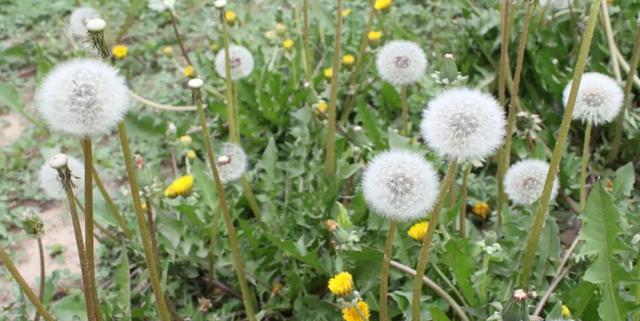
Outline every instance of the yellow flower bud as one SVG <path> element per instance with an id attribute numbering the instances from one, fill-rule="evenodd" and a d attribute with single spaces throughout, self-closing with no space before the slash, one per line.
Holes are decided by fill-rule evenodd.
<path id="1" fill-rule="evenodd" d="M 182 145 L 186 147 L 190 145 L 191 145 L 192 141 L 192 137 L 188 135 L 184 135 L 184 136 L 179 137 L 179 141 Z"/>
<path id="2" fill-rule="evenodd" d="M 184 75 L 190 78 L 195 77 L 196 72 L 194 67 L 191 65 L 187 65 L 184 69 Z"/>
<path id="3" fill-rule="evenodd" d="M 166 46 L 164 47 L 163 47 L 162 51 L 164 55 L 168 56 L 172 56 L 173 54 L 173 48 L 170 46 Z"/>
<path id="4" fill-rule="evenodd" d="M 190 194 L 192 190 L 193 186 L 194 180 L 193 176 L 189 175 L 185 175 L 174 180 L 164 191 L 164 195 L 170 198 L 174 198 L 178 196 L 186 196 Z"/>
<path id="5" fill-rule="evenodd" d="M 343 18 L 349 16 L 351 14 L 352 10 L 353 9 L 347 8 L 349 9 L 344 9 L 341 14 Z"/>
<path id="6" fill-rule="evenodd" d="M 234 25 L 236 21 L 237 17 L 236 13 L 233 11 L 229 10 L 225 12 L 225 21 L 230 25 Z"/>
<path id="7" fill-rule="evenodd" d="M 197 156 L 195 151 L 193 150 L 188 150 L 186 153 L 186 157 L 192 160 L 196 158 L 196 156 Z"/>
<path id="8" fill-rule="evenodd" d="M 488 203 L 484 202 L 476 202 L 473 206 L 472 210 L 473 214 L 474 214 L 482 218 L 482 219 L 486 219 L 488 215 L 490 212 L 490 207 Z"/>
<path id="9" fill-rule="evenodd" d="M 391 6 L 393 1 L 391 0 L 376 0 L 374 4 L 374 6 L 375 10 L 380 11 L 384 11 L 388 10 Z"/>
<path id="10" fill-rule="evenodd" d="M 373 45 L 376 45 L 380 43 L 382 36 L 382 32 L 378 31 L 370 31 L 367 36 L 368 36 L 369 43 Z"/>
<path id="11" fill-rule="evenodd" d="M 326 102 L 322 101 L 320 101 L 317 106 L 317 112 L 322 113 L 326 113 L 328 109 L 328 104 Z"/>
<path id="12" fill-rule="evenodd" d="M 127 55 L 128 51 L 128 47 L 126 45 L 118 44 L 119 45 L 115 45 L 112 49 L 113 56 L 117 58 L 117 59 L 121 59 L 123 58 Z"/>
<path id="13" fill-rule="evenodd" d="M 368 304 L 364 301 L 358 301 L 356 305 L 348 305 L 344 307 L 342 311 L 343 315 L 343 321 L 368 321 L 370 317 L 370 310 Z"/>
<path id="14" fill-rule="evenodd" d="M 331 68 L 326 68 L 325 70 L 324 68 L 323 74 L 325 78 L 329 80 L 330 79 L 333 77 L 333 69 Z"/>
<path id="15" fill-rule="evenodd" d="M 328 287 L 330 291 L 334 294 L 338 296 L 344 296 L 349 294 L 353 292 L 354 282 L 353 284 L 353 279 L 352 275 L 348 272 L 341 272 L 330 279 L 328 283 Z"/>
<path id="16" fill-rule="evenodd" d="M 291 39 L 287 39 L 282 42 L 282 44 L 283 48 L 287 50 L 291 50 L 292 49 L 294 45 L 294 41 Z"/>
<path id="17" fill-rule="evenodd" d="M 356 58 L 352 55 L 348 54 L 342 57 L 342 63 L 345 67 L 349 68 L 353 66 L 355 62 Z"/>
<path id="18" fill-rule="evenodd" d="M 561 312 L 563 318 L 569 318 L 571 314 L 571 312 L 569 308 L 565 305 L 562 305 Z"/>
<path id="19" fill-rule="evenodd" d="M 417 241 L 422 241 L 426 235 L 429 226 L 429 222 L 424 221 L 426 222 L 421 222 L 417 223 L 410 227 L 410 228 L 407 233 L 410 237 Z"/>

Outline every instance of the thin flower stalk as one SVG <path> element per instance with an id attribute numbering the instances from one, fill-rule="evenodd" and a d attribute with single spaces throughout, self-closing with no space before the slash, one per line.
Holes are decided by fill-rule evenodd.
<path id="1" fill-rule="evenodd" d="M 160 274 L 157 268 L 159 265 L 159 259 L 154 255 L 150 232 L 146 222 L 145 214 L 143 210 L 140 195 L 140 190 L 137 179 L 133 156 L 128 141 L 126 129 L 124 122 L 118 123 L 118 132 L 126 167 L 134 208 L 139 229 L 144 252 L 145 259 L 150 276 L 152 288 L 155 296 L 161 321 L 171 321 L 171 315 L 169 310 L 161 287 Z"/>
<path id="2" fill-rule="evenodd" d="M 510 18 L 511 0 L 502 0 L 500 9 L 501 15 L 501 50 L 499 67 L 498 86 L 498 98 L 500 106 L 506 106 L 506 95 L 507 75 L 510 69 L 508 60 L 509 46 Z M 498 171 L 497 175 L 498 183 L 498 228 L 501 228 L 502 224 L 502 208 L 506 198 L 503 183 L 503 179 L 507 169 L 507 167 L 504 161 L 504 149 L 498 155 Z M 512 132 L 507 132 L 508 137 Z"/>
<path id="3" fill-rule="evenodd" d="M 465 164 L 463 172 L 463 180 L 461 189 L 460 193 L 461 197 L 461 204 L 459 218 L 459 232 L 462 239 L 466 238 L 466 214 L 467 214 L 466 210 L 467 206 L 466 206 L 468 191 L 468 178 L 470 174 L 472 168 L 471 164 Z"/>
<path id="4" fill-rule="evenodd" d="M 336 20 L 335 39 L 332 66 L 333 73 L 331 78 L 329 107 L 328 114 L 327 142 L 326 151 L 326 172 L 328 176 L 334 176 L 335 172 L 335 140 L 336 118 L 337 93 L 338 87 L 338 78 L 340 69 L 342 28 L 343 20 L 342 13 L 342 8 L 343 0 L 337 0 Z"/>
<path id="5" fill-rule="evenodd" d="M 115 203 L 109 194 L 96 169 L 94 164 L 92 168 L 93 177 L 96 185 L 98 188 L 110 212 L 118 225 L 122 230 L 122 231 L 129 240 L 133 237 L 131 230 L 128 227 L 123 217 L 120 213 Z"/>
<path id="6" fill-rule="evenodd" d="M 413 285 L 413 291 L 411 304 L 412 308 L 411 313 L 412 321 L 420 321 L 420 304 L 422 293 L 423 278 L 431 247 L 432 242 L 438 222 L 440 213 L 442 209 L 446 196 L 454 180 L 457 167 L 457 161 L 453 159 L 449 161 L 448 169 L 439 191 L 436 202 L 432 211 L 427 232 L 423 240 L 416 269 L 416 273 Z"/>
<path id="7" fill-rule="evenodd" d="M 573 111 L 575 106 L 579 87 L 585 68 L 592 39 L 596 23 L 601 0 L 594 0 L 591 5 L 588 22 L 581 45 L 570 92 L 567 105 L 563 116 L 555 146 L 553 152 L 543 191 L 534 220 L 526 245 L 523 256 L 520 280 L 520 287 L 526 291 L 529 287 L 529 282 L 533 268 L 536 251 L 551 196 L 554 181 L 556 177 L 561 159 L 566 147 L 566 142 L 571 123 Z"/>
<path id="8" fill-rule="evenodd" d="M 43 243 L 41 237 L 38 237 L 37 240 L 39 254 L 40 272 L 39 292 L 38 295 L 40 302 L 44 302 L 45 289 L 46 281 L 46 277 L 45 256 Z M 33 321 L 39 321 L 40 317 L 40 313 L 36 312 L 35 316 Z"/>
<path id="9" fill-rule="evenodd" d="M 0 260 L 7 269 L 18 284 L 23 292 L 35 307 L 38 314 L 42 316 L 45 321 L 56 321 L 56 318 L 48 312 L 42 302 L 31 289 L 16 267 L 9 255 L 5 251 L 3 248 L 0 248 Z"/>
<path id="10" fill-rule="evenodd" d="M 188 56 L 188 54 L 183 43 L 182 38 L 177 26 L 177 20 L 173 10 L 168 10 L 170 14 L 171 19 L 171 23 L 180 49 L 183 56 L 188 65 L 192 65 L 192 64 Z"/>
<path id="11" fill-rule="evenodd" d="M 397 223 L 394 219 L 390 220 L 387 237 L 385 245 L 384 255 L 382 260 L 381 273 L 380 298 L 380 308 L 379 306 L 380 321 L 388 321 L 388 295 L 389 275 L 390 263 L 392 255 L 393 243 L 395 236 L 397 228 Z"/>
<path id="12" fill-rule="evenodd" d="M 620 150 L 622 140 L 624 125 L 624 119 L 626 114 L 627 104 L 630 104 L 630 95 L 633 84 L 633 79 L 634 79 L 640 58 L 640 24 L 639 24 L 636 31 L 635 41 L 630 62 L 629 61 L 630 66 L 625 83 L 624 92 L 624 97 L 622 109 L 615 121 L 615 131 L 611 149 L 607 159 L 609 163 L 616 159 Z"/>
<path id="13" fill-rule="evenodd" d="M 313 66 L 312 58 L 310 50 L 309 23 L 308 2 L 310 0 L 304 0 L 303 3 L 303 51 L 305 74 L 305 78 L 307 82 L 312 82 L 312 64 Z"/>
<path id="14" fill-rule="evenodd" d="M 536 6 L 535 1 L 529 1 L 527 5 L 523 26 L 519 40 L 516 65 L 513 83 L 513 91 L 510 99 L 507 125 L 507 129 L 503 151 L 502 168 L 504 170 L 508 169 L 511 161 L 511 150 L 514 127 L 518 110 L 518 106 L 517 104 L 522 73 L 524 58 L 528 36 L 530 23 L 535 6 Z M 504 185 L 502 191 L 504 195 Z"/>
<path id="15" fill-rule="evenodd" d="M 586 183 L 588 175 L 588 168 L 590 160 L 590 145 L 592 129 L 592 123 L 588 122 L 586 126 L 583 145 L 582 154 L 580 176 L 579 200 L 580 210 L 583 211 L 586 204 L 587 192 L 586 187 Z"/>
<path id="16" fill-rule="evenodd" d="M 225 80 L 227 116 L 229 131 L 229 137 L 232 142 L 239 142 L 239 135 L 235 118 L 233 86 L 231 75 L 231 67 L 228 28 L 225 18 L 225 9 L 219 10 L 221 23 L 223 30 L 223 41 L 225 56 Z"/>
<path id="17" fill-rule="evenodd" d="M 214 180 L 219 202 L 222 212 L 223 219 L 226 227 L 231 248 L 234 265 L 240 287 L 244 306 L 247 318 L 251 321 L 257 321 L 252 301 L 251 295 L 246 278 L 243 260 L 240 251 L 238 239 L 229 207 L 226 200 L 224 188 L 218 172 L 217 163 L 208 129 L 200 95 L 200 89 L 192 87 L 193 91 L 194 102 L 198 110 L 200 125 L 203 136 L 204 143 L 206 147 L 209 164 Z"/>
<path id="18" fill-rule="evenodd" d="M 356 58 L 355 66 L 349 79 L 348 87 L 350 91 L 343 108 L 340 118 L 340 124 L 343 125 L 347 121 L 359 87 L 357 80 L 365 60 L 364 58 L 369 41 L 368 35 L 372 29 L 376 11 L 374 7 L 375 3 L 375 0 L 371 0 L 370 3 L 367 21 L 360 43 L 357 57 Z"/>
<path id="19" fill-rule="evenodd" d="M 401 86 L 400 91 L 401 102 L 402 108 L 402 117 L 403 127 L 402 131 L 403 135 L 408 136 L 409 134 L 409 113 L 407 99 L 407 86 Z"/>

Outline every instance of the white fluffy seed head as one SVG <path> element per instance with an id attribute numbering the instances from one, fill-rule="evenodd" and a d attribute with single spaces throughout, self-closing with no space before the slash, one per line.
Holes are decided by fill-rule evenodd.
<path id="1" fill-rule="evenodd" d="M 40 187 L 48 199 L 60 200 L 66 198 L 66 194 L 65 192 L 57 170 L 53 168 L 51 163 L 58 154 L 42 165 L 39 171 L 39 179 Z M 70 170 L 71 174 L 71 180 L 74 186 L 74 193 L 77 194 L 83 192 L 84 168 L 83 163 L 77 159 L 72 157 L 67 157 L 66 163 Z"/>
<path id="2" fill-rule="evenodd" d="M 39 112 L 53 130 L 82 137 L 94 136 L 108 133 L 122 118 L 130 106 L 129 95 L 124 78 L 119 75 L 116 69 L 101 61 L 94 59 L 75 59 L 58 65 L 47 75 L 37 92 L 36 101 Z"/>
<path id="3" fill-rule="evenodd" d="M 153 10 L 160 12 L 164 11 L 168 9 L 169 10 L 174 11 L 175 5 L 175 0 L 149 0 L 148 3 L 148 7 Z"/>
<path id="4" fill-rule="evenodd" d="M 224 8 L 227 4 L 227 1 L 225 0 L 217 0 L 214 2 L 214 6 L 219 9 L 220 9 Z"/>
<path id="5" fill-rule="evenodd" d="M 62 168 L 67 165 L 68 161 L 68 156 L 65 154 L 56 154 L 49 159 L 49 164 L 51 168 L 56 170 Z"/>
<path id="6" fill-rule="evenodd" d="M 382 79 L 394 85 L 398 86 L 407 85 L 417 82 L 425 73 L 427 65 L 427 59 L 425 53 L 416 43 L 402 40 L 396 40 L 388 43 L 383 47 L 377 55 L 376 62 L 377 69 L 379 74 Z"/>
<path id="7" fill-rule="evenodd" d="M 94 8 L 88 7 L 81 7 L 73 10 L 69 18 L 69 29 L 71 33 L 75 36 L 82 37 L 86 37 L 88 34 L 87 26 L 86 25 L 88 21 L 94 18 L 99 18 L 100 14 Z"/>
<path id="8" fill-rule="evenodd" d="M 415 152 L 404 150 L 392 150 L 377 155 L 368 165 L 363 174 L 362 186 L 365 199 L 371 208 L 377 213 L 387 218 L 399 221 L 404 221 L 423 217 L 431 210 L 437 196 L 439 183 L 437 173 L 431 164 L 425 160 L 423 156 Z"/>
<path id="9" fill-rule="evenodd" d="M 254 60 L 250 51 L 245 47 L 237 45 L 229 45 L 231 78 L 233 80 L 238 80 L 246 77 L 251 74 L 254 67 Z M 220 77 L 224 78 L 226 77 L 225 64 L 225 50 L 221 49 L 217 54 L 215 58 L 215 67 L 216 71 Z"/>
<path id="10" fill-rule="evenodd" d="M 508 196 L 515 204 L 524 205 L 530 205 L 539 199 L 542 194 L 547 174 L 549 168 L 549 164 L 541 160 L 531 159 L 526 159 L 518 162 L 512 165 L 508 170 L 505 176 L 504 181 L 505 191 Z M 551 199 L 556 197 L 559 185 L 557 176 L 552 187 Z"/>
<path id="11" fill-rule="evenodd" d="M 89 20 L 88 20 L 86 24 L 87 29 L 92 32 L 96 32 L 103 31 L 106 26 L 106 22 L 103 19 L 99 18 L 94 18 Z"/>
<path id="12" fill-rule="evenodd" d="M 188 86 L 193 89 L 197 89 L 202 87 L 204 83 L 203 84 L 203 80 L 199 78 L 193 78 L 188 81 Z"/>
<path id="13" fill-rule="evenodd" d="M 431 100 L 424 111 L 421 126 L 421 133 L 428 146 L 441 155 L 452 159 L 465 160 L 488 157 L 492 155 L 501 145 L 505 134 L 505 115 L 495 98 L 478 90 L 463 88 L 456 88 L 444 91 Z"/>
<path id="14" fill-rule="evenodd" d="M 584 122 L 589 122 L 596 125 L 608 123 L 615 119 L 621 109 L 624 99 L 624 95 L 622 90 L 615 80 L 608 76 L 595 72 L 584 73 L 581 81 L 572 118 Z M 566 108 L 572 84 L 571 80 L 565 88 L 563 92 L 563 103 Z"/>
<path id="15" fill-rule="evenodd" d="M 221 181 L 224 183 L 228 183 L 236 180 L 242 177 L 247 170 L 248 164 L 247 155 L 241 147 L 232 143 L 225 143 L 220 146 L 217 154 L 218 158 L 216 163 Z"/>

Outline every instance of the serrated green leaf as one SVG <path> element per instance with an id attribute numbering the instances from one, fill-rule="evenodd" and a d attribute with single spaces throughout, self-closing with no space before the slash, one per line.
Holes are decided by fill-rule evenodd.
<path id="1" fill-rule="evenodd" d="M 613 182 L 613 190 L 612 194 L 617 201 L 623 197 L 628 197 L 633 189 L 635 181 L 635 174 L 634 170 L 633 163 L 628 163 L 617 170 L 615 174 L 615 178 Z"/>
<path id="2" fill-rule="evenodd" d="M 446 315 L 445 313 L 441 311 L 438 307 L 432 306 L 430 309 L 430 311 L 433 321 L 450 321 L 450 320 Z"/>
<path id="3" fill-rule="evenodd" d="M 472 246 L 467 239 L 451 239 L 445 246 L 445 250 L 443 256 L 443 262 L 450 268 L 454 275 L 458 286 L 463 295 L 470 305 L 474 306 L 479 302 L 475 292 L 474 287 L 471 283 L 471 277 L 475 270 L 475 264 L 472 252 Z"/>

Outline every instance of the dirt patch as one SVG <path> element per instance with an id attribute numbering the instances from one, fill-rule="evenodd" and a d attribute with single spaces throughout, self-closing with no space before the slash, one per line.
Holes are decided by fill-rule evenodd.
<path id="1" fill-rule="evenodd" d="M 28 122 L 23 116 L 16 112 L 10 112 L 10 113 L 0 116 L 0 147 L 9 146 L 18 139 L 19 139 L 22 133 L 27 126 Z"/>

